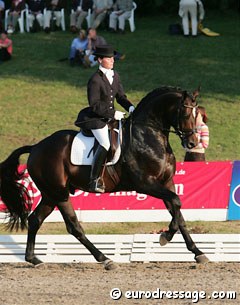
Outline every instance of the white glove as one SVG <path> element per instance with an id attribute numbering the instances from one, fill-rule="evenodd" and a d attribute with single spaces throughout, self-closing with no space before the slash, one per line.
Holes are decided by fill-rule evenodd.
<path id="1" fill-rule="evenodd" d="M 135 107 L 134 106 L 130 106 L 129 109 L 129 113 L 132 113 L 135 109 Z"/>
<path id="2" fill-rule="evenodd" d="M 115 111 L 114 118 L 116 120 L 120 120 L 124 118 L 125 113 L 120 111 Z"/>

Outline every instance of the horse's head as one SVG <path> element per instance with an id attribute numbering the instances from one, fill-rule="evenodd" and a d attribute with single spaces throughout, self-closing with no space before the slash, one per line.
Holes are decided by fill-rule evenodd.
<path id="1" fill-rule="evenodd" d="M 184 148 L 188 148 L 190 149 L 194 147 L 198 144 L 198 141 L 196 133 L 196 122 L 197 106 L 198 108 L 196 99 L 199 94 L 199 89 L 197 89 L 191 94 L 187 93 L 187 91 L 183 91 L 182 98 L 180 104 L 179 114 L 178 121 L 178 126 L 176 131 L 179 136 L 180 136 L 182 145 Z"/>

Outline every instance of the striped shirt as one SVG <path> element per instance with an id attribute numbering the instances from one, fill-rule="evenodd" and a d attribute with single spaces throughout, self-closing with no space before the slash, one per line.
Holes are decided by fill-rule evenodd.
<path id="1" fill-rule="evenodd" d="M 197 126 L 197 133 L 198 141 L 199 141 L 197 146 L 191 149 L 186 149 L 186 151 L 190 152 L 205 153 L 205 149 L 208 147 L 209 143 L 209 131 L 208 127 L 205 123 L 201 123 L 201 125 Z"/>

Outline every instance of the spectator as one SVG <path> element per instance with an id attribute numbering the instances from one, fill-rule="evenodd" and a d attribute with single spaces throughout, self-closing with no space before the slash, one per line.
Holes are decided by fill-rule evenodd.
<path id="1" fill-rule="evenodd" d="M 70 65 L 73 66 L 76 64 L 80 65 L 82 62 L 88 45 L 88 41 L 85 30 L 81 29 L 79 33 L 79 37 L 73 39 L 70 50 L 69 58 L 70 62 Z"/>
<path id="2" fill-rule="evenodd" d="M 101 36 L 97 35 L 97 30 L 93 28 L 89 28 L 91 29 L 88 29 L 88 46 L 86 52 L 85 51 L 86 54 L 84 58 L 83 63 L 86 68 L 91 67 L 93 67 L 98 64 L 97 58 L 96 58 L 94 54 L 93 54 L 98 46 L 106 45 L 107 43 L 105 39 Z M 125 55 L 119 52 L 115 51 L 114 55 L 114 59 L 117 60 L 123 60 L 125 57 Z"/>
<path id="3" fill-rule="evenodd" d="M 183 32 L 185 37 L 189 37 L 190 33 L 189 19 L 189 15 L 190 15 L 191 23 L 191 33 L 193 37 L 197 37 L 198 23 L 198 12 L 199 14 L 199 22 L 203 21 L 204 15 L 204 8 L 202 2 L 199 0 L 181 0 L 179 3 L 179 15 L 182 19 Z"/>
<path id="4" fill-rule="evenodd" d="M 50 23 L 52 18 L 55 17 L 56 19 L 56 29 L 60 29 L 62 15 L 61 17 L 61 9 L 65 8 L 66 6 L 66 1 L 64 0 L 46 0 L 45 2 L 46 9 L 46 13 L 44 17 L 44 29 L 46 33 L 49 33 L 50 31 Z"/>
<path id="5" fill-rule="evenodd" d="M 5 5 L 4 1 L 0 0 L 0 30 L 1 32 L 4 28 L 3 23 L 5 8 Z"/>
<path id="6" fill-rule="evenodd" d="M 8 38 L 8 34 L 7 31 L 2 31 L 0 35 L 0 63 L 1 63 L 5 61 L 10 60 L 12 57 L 12 40 Z"/>
<path id="7" fill-rule="evenodd" d="M 88 40 L 88 44 L 87 48 L 86 55 L 84 58 L 84 62 L 83 63 L 85 67 L 93 67 L 93 66 L 97 65 L 98 62 L 93 54 L 95 51 L 97 46 L 106 45 L 107 43 L 105 39 L 101 36 L 97 35 L 97 33 L 96 29 L 93 28 L 89 28 L 88 30 L 88 34 L 87 38 Z"/>
<path id="8" fill-rule="evenodd" d="M 43 23 L 44 21 L 43 16 L 44 4 L 44 0 L 29 0 L 28 3 L 29 12 L 28 19 L 30 30 L 31 32 L 35 32 L 36 31 L 36 27 L 34 25 L 34 21 L 37 20 L 38 24 L 41 29 L 43 28 Z"/>
<path id="9" fill-rule="evenodd" d="M 91 27 L 96 29 L 96 27 L 97 29 L 107 15 L 108 11 L 112 8 L 113 4 L 113 0 L 93 0 L 93 12 L 91 17 L 92 21 L 91 22 Z"/>
<path id="10" fill-rule="evenodd" d="M 117 21 L 118 23 L 119 33 L 123 34 L 125 29 L 125 21 L 130 18 L 131 14 L 131 11 L 133 7 L 133 0 L 117 0 L 115 4 L 114 5 L 114 9 L 109 18 L 109 25 L 110 31 L 115 32 L 117 31 Z"/>
<path id="11" fill-rule="evenodd" d="M 78 32 L 82 27 L 82 25 L 88 14 L 88 10 L 91 9 L 92 11 L 93 1 L 94 0 L 72 0 L 71 10 L 72 9 L 70 16 L 70 31 L 74 33 Z"/>
<path id="12" fill-rule="evenodd" d="M 15 31 L 17 23 L 21 13 L 21 11 L 25 9 L 25 0 L 12 0 L 11 5 L 8 16 L 7 23 L 8 27 L 7 30 L 8 34 L 12 34 Z"/>
<path id="13" fill-rule="evenodd" d="M 95 153 L 91 171 L 89 189 L 90 187 L 90 192 L 97 192 L 102 193 L 105 191 L 104 186 L 100 178 L 110 145 L 107 122 L 110 119 L 120 120 L 124 118 L 124 113 L 120 111 L 116 111 L 114 105 L 115 97 L 118 103 L 127 111 L 130 112 L 134 111 L 134 107 L 125 94 L 118 73 L 113 69 L 114 65 L 114 51 L 111 45 L 103 45 L 96 48 L 94 54 L 97 58 L 99 68 L 91 77 L 88 83 L 87 89 L 88 97 L 89 107 L 83 109 L 79 114 L 77 120 L 80 124 L 76 123 L 76 125 L 84 129 L 90 129 L 99 144 Z"/>
<path id="14" fill-rule="evenodd" d="M 196 124 L 198 137 L 198 145 L 195 147 L 191 149 L 187 149 L 186 152 L 185 156 L 184 161 L 205 161 L 205 149 L 208 147 L 209 143 L 209 130 L 207 124 L 206 126 L 207 120 L 207 115 L 204 107 L 200 106 L 198 108 L 196 120 Z"/>

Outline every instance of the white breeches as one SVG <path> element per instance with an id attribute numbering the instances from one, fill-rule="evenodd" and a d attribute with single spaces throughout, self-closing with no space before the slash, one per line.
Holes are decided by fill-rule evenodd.
<path id="1" fill-rule="evenodd" d="M 110 15 L 109 20 L 109 27 L 114 29 L 117 30 L 117 20 L 119 23 L 119 29 L 124 30 L 125 28 L 125 21 L 130 18 L 131 14 L 131 11 L 127 11 L 122 14 L 119 16 L 117 15 L 117 11 L 113 11 Z"/>
<path id="2" fill-rule="evenodd" d="M 189 35 L 189 21 L 188 14 L 190 14 L 191 23 L 192 35 L 196 36 L 197 34 L 197 27 L 198 23 L 197 18 L 197 4 L 195 0 L 183 0 L 181 1 L 183 13 L 182 22 L 183 29 L 184 35 Z"/>
<path id="3" fill-rule="evenodd" d="M 108 151 L 110 147 L 110 143 L 109 136 L 108 127 L 106 124 L 106 126 L 100 129 L 93 129 L 91 130 L 94 136 L 101 146 L 102 146 Z"/>

